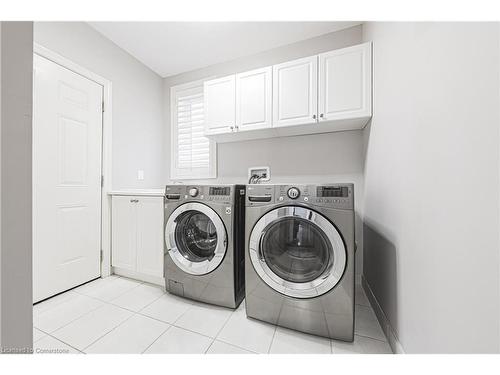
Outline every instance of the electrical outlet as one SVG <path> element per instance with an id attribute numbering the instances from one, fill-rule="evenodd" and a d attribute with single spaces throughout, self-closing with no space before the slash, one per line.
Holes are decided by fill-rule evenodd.
<path id="1" fill-rule="evenodd" d="M 142 170 L 138 170 L 137 173 L 137 179 L 140 180 L 144 180 L 144 171 Z"/>
<path id="2" fill-rule="evenodd" d="M 250 167 L 248 170 L 248 179 L 255 175 L 260 177 L 258 182 L 269 181 L 270 179 L 270 169 L 267 165 L 262 167 Z"/>

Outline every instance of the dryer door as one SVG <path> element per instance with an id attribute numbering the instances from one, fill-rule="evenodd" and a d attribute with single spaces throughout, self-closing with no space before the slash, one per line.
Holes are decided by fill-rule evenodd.
<path id="1" fill-rule="evenodd" d="M 221 263 L 225 255 L 227 247 L 227 234 L 223 222 L 216 212 L 212 208 L 200 203 L 194 202 L 184 204 L 178 207 L 170 216 L 165 227 L 165 242 L 168 253 L 175 264 L 182 270 L 187 273 L 194 275 L 201 275 L 209 273 L 216 269 Z"/>
<path id="2" fill-rule="evenodd" d="M 291 206 L 286 206 L 272 210 L 259 219 L 251 232 L 249 247 L 250 258 L 254 268 L 264 282 L 276 291 L 288 296 L 298 298 L 307 298 L 316 297 L 330 291 L 340 280 L 344 272 L 346 264 L 346 251 L 344 243 L 339 233 L 333 224 L 319 213 L 303 207 Z"/>

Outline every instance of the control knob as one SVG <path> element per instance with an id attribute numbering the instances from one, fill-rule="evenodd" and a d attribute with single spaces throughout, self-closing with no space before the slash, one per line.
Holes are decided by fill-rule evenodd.
<path id="1" fill-rule="evenodd" d="M 289 188 L 287 192 L 288 197 L 292 199 L 297 199 L 299 197 L 300 193 L 300 192 L 297 188 L 293 187 L 291 188 Z"/>
<path id="2" fill-rule="evenodd" d="M 197 196 L 199 192 L 198 188 L 194 187 L 192 188 L 190 188 L 188 193 L 191 197 L 195 197 Z"/>

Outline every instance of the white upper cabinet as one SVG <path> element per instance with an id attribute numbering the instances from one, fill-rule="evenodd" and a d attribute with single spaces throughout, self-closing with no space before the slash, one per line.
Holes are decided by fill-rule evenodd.
<path id="1" fill-rule="evenodd" d="M 224 77 L 204 82 L 204 98 L 205 120 L 205 135 L 219 134 L 231 132 L 234 130 L 236 123 L 236 96 L 235 75 Z"/>
<path id="2" fill-rule="evenodd" d="M 358 118 L 371 116 L 371 42 L 362 44 L 325 53 L 319 55 L 319 100 L 318 104 L 319 122 L 323 121 Z"/>
<path id="3" fill-rule="evenodd" d="M 272 66 L 260 69 L 254 70 L 236 75 L 236 130 L 241 131 L 268 128 L 272 127 Z"/>
<path id="4" fill-rule="evenodd" d="M 372 115 L 372 43 L 362 44 L 291 61 L 269 67 L 242 73 L 205 82 L 205 99 L 206 119 L 205 134 L 218 142 L 226 142 L 282 136 L 288 136 L 331 132 L 364 128 Z"/>
<path id="5" fill-rule="evenodd" d="M 307 124 L 317 122 L 317 93 L 318 73 L 317 75 L 318 59 L 317 55 L 288 62 L 273 66 L 273 127 L 278 127 Z"/>

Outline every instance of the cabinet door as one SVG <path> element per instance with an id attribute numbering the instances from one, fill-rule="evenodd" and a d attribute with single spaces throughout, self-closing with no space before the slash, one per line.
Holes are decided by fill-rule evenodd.
<path id="1" fill-rule="evenodd" d="M 138 197 L 137 210 L 137 272 L 153 276 L 163 277 L 163 198 L 159 197 Z"/>
<path id="2" fill-rule="evenodd" d="M 235 99 L 236 94 L 235 83 L 235 75 L 212 80 L 204 82 L 204 98 L 205 120 L 205 134 L 218 134 L 232 132 L 235 126 L 236 118 L 235 112 L 236 108 Z"/>
<path id="3" fill-rule="evenodd" d="M 135 202 L 136 197 L 124 196 L 112 196 L 112 266 L 133 271 L 136 269 L 136 254 L 137 232 L 137 205 Z"/>
<path id="4" fill-rule="evenodd" d="M 240 131 L 268 128 L 272 127 L 272 66 L 264 68 L 242 73 L 236 75 L 236 128 Z"/>
<path id="5" fill-rule="evenodd" d="M 285 126 L 312 123 L 316 123 L 317 115 L 317 56 L 314 56 L 296 60 L 273 66 L 273 127 Z"/>
<path id="6" fill-rule="evenodd" d="M 325 53 L 319 55 L 319 121 L 371 116 L 371 42 L 355 46 L 341 49 Z"/>

